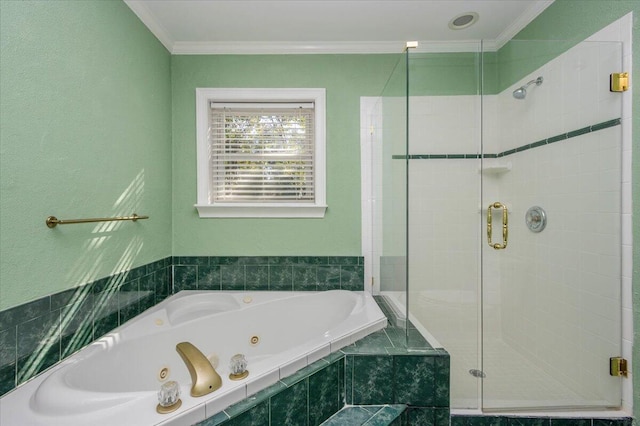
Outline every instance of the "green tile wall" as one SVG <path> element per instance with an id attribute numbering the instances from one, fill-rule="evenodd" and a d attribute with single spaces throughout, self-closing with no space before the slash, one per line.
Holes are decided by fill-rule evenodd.
<path id="1" fill-rule="evenodd" d="M 285 291 L 321 291 L 335 289 L 362 291 L 364 287 L 364 258 L 356 256 L 324 256 L 316 257 L 306 256 L 302 257 L 288 256 L 260 256 L 256 257 L 173 257 L 174 268 L 173 287 L 175 292 L 182 290 L 258 290 Z"/>
<path id="2" fill-rule="evenodd" d="M 239 425 L 294 426 L 305 425 L 316 426 L 322 423 L 340 409 L 343 404 L 343 389 L 340 385 L 344 372 L 341 366 L 344 362 L 344 356 L 340 354 L 332 354 L 302 369 L 290 376 L 198 424 L 198 426 L 212 426 L 217 425 L 234 426 Z"/>
<path id="3" fill-rule="evenodd" d="M 164 299 L 170 294 L 171 258 L 166 258 L 161 260 L 72 289 L 58 293 L 0 312 L 0 395 L 2 395 L 90 343 L 150 307 Z"/>

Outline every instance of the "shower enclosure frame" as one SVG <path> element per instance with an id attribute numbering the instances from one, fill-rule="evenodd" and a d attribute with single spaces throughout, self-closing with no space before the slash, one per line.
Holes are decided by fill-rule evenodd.
<path id="1" fill-rule="evenodd" d="M 373 184 L 372 177 L 375 173 L 371 167 L 367 172 L 369 177 L 366 178 L 364 169 L 367 158 L 371 158 L 372 154 L 366 152 L 368 146 L 375 137 L 374 132 L 375 126 L 369 122 L 370 117 L 364 112 L 366 108 L 362 108 L 362 119 L 361 123 L 366 123 L 362 126 L 363 172 L 363 194 L 371 194 L 371 187 Z M 380 292 L 379 283 L 374 280 L 374 277 L 380 276 L 373 270 L 380 266 L 373 259 L 373 262 L 366 262 L 367 266 L 366 275 L 369 288 L 375 293 Z M 365 257 L 372 259 L 373 250 L 370 236 L 364 235 L 368 232 L 363 232 L 363 245 Z M 623 387 L 622 404 L 622 408 L 630 412 L 630 382 Z M 624 132 L 624 139 L 623 148 L 625 161 L 630 163 L 630 137 L 629 132 Z M 623 107 L 623 111 L 621 115 L 622 127 L 626 123 L 630 123 L 630 107 Z M 365 209 L 365 205 L 371 200 L 376 201 L 374 196 L 370 200 L 363 196 L 363 219 L 367 214 L 366 209 L 370 213 L 372 209 L 370 208 Z M 630 234 L 630 224 L 623 221 L 622 228 L 623 235 Z M 625 285 L 623 284 L 624 293 L 623 298 L 630 297 L 630 282 Z M 630 358 L 630 346 L 621 347 L 621 353 L 626 357 Z M 627 194 L 622 196 L 626 200 L 630 199 L 630 185 L 622 185 Z M 630 58 L 623 56 L 622 66 L 626 68 L 630 62 Z M 374 224 L 370 222 L 366 225 L 363 223 L 363 231 L 365 226 L 372 232 Z M 623 326 L 629 329 L 629 318 L 625 317 Z M 626 270 L 630 270 L 629 259 L 626 259 L 626 263 L 623 265 Z M 628 251 L 630 251 L 630 247 L 622 249 L 626 252 L 622 253 L 623 259 Z M 630 242 L 626 241 L 627 237 L 622 240 L 626 245 L 630 246 Z M 538 408 L 544 409 L 544 407 L 524 407 L 525 409 Z M 623 169 L 628 168 L 629 164 L 623 163 Z M 630 98 L 630 92 L 623 95 Z M 437 345 L 436 339 L 429 339 L 433 342 Z M 409 109 L 409 98 L 406 102 Z M 623 277 L 628 273 L 623 271 Z M 519 83 L 524 84 L 527 80 L 524 81 Z M 411 113 L 407 110 L 407 116 Z M 623 175 L 623 181 L 627 179 Z M 518 406 L 512 409 L 517 410 Z M 572 407 L 566 407 L 568 410 Z M 628 175 L 628 172 L 623 173 Z M 484 205 L 487 202 L 483 201 Z M 481 365 L 479 370 L 482 370 Z"/>

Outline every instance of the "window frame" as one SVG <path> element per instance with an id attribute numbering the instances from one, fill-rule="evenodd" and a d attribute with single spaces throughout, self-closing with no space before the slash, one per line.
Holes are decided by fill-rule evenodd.
<path id="1" fill-rule="evenodd" d="M 327 209 L 326 200 L 326 147 L 325 124 L 326 92 L 324 88 L 196 88 L 197 183 L 197 202 L 195 206 L 200 218 L 236 217 L 241 218 L 323 218 Z M 315 199 L 313 203 L 306 202 L 274 203 L 245 203 L 239 202 L 227 203 L 210 201 L 211 190 L 208 135 L 210 106 L 212 102 L 217 103 L 232 102 L 263 103 L 289 102 L 293 103 L 306 102 L 314 102 L 314 124 L 315 128 L 314 155 L 314 189 Z"/>

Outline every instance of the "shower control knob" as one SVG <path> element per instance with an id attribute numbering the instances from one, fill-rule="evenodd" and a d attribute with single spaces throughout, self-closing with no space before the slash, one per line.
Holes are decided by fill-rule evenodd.
<path id="1" fill-rule="evenodd" d="M 525 222 L 527 226 L 532 232 L 537 233 L 541 232 L 546 226 L 547 219 L 545 210 L 538 206 L 533 206 L 526 211 L 525 218 Z"/>

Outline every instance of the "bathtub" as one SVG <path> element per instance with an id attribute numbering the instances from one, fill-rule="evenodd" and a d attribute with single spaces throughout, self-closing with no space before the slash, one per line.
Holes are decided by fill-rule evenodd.
<path id="1" fill-rule="evenodd" d="M 293 373 L 299 369 L 385 326 L 387 320 L 369 293 L 333 290 L 321 292 L 225 292 L 183 291 L 169 298 L 28 382 L 20 386 L 0 399 L 0 423 L 4 426 L 21 425 L 188 425 L 206 418 Z M 189 341 L 214 363 L 223 383 L 217 391 L 198 398 L 190 397 L 190 376 L 186 366 L 175 349 L 176 343 Z M 171 414 L 157 414 L 157 390 L 167 379 L 180 383 L 182 406 Z M 230 358 L 237 353 L 246 354 L 249 376 L 241 381 L 228 380 Z"/>

